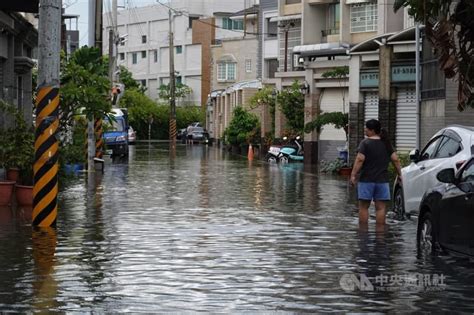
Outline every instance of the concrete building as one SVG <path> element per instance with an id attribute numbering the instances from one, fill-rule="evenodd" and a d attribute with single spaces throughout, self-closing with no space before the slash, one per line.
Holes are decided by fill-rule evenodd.
<path id="1" fill-rule="evenodd" d="M 312 121 L 320 112 L 333 112 L 338 111 L 349 113 L 349 82 L 353 77 L 352 72 L 348 77 L 340 79 L 334 78 L 324 78 L 323 73 L 338 67 L 350 67 L 349 49 L 380 34 L 399 31 L 403 29 L 403 11 L 396 14 L 391 9 L 391 2 L 387 0 L 373 1 L 348 0 L 342 1 L 310 0 L 279 0 L 279 16 L 273 19 L 279 23 L 279 59 L 280 63 L 279 72 L 275 74 L 276 80 L 275 87 L 280 90 L 290 85 L 294 80 L 298 80 L 302 86 L 307 85 L 309 89 L 305 96 L 305 123 Z M 346 133 L 340 129 L 336 129 L 331 125 L 326 125 L 319 134 L 315 131 L 304 136 L 305 154 L 305 162 L 314 163 L 318 160 L 331 160 L 337 157 L 338 153 L 337 148 L 346 146 Z M 280 137 L 284 128 L 284 118 L 277 110 L 276 119 L 276 137 Z"/>
<path id="2" fill-rule="evenodd" d="M 207 127 L 211 137 L 219 141 L 222 140 L 223 132 L 231 121 L 233 109 L 238 106 L 248 105 L 248 101 L 262 86 L 260 80 L 256 80 L 258 76 L 259 18 L 259 6 L 255 5 L 246 9 L 232 13 L 216 12 L 217 25 L 221 20 L 226 31 L 232 31 L 233 35 L 226 33 L 230 37 L 217 39 L 211 48 L 212 58 L 212 82 L 211 87 L 212 91 L 209 98 L 207 116 Z M 255 110 L 256 115 L 261 115 L 260 110 Z"/>
<path id="3" fill-rule="evenodd" d="M 278 58 L 279 54 L 278 47 L 278 22 L 273 20 L 278 16 L 278 0 L 261 0 L 260 3 L 259 24 L 259 28 L 261 31 L 259 41 L 259 54 L 257 68 L 257 77 L 261 79 L 264 84 L 274 85 L 275 74 L 278 70 L 279 64 Z"/>
<path id="4" fill-rule="evenodd" d="M 10 104 L 17 106 L 19 110 L 23 112 L 26 122 L 32 124 L 33 105 L 32 94 L 33 89 L 32 82 L 32 69 L 35 64 L 33 60 L 35 54 L 38 40 L 38 32 L 34 27 L 22 14 L 13 12 L 0 11 L 0 27 L 2 31 L 0 33 L 0 99 Z M 0 128 L 7 127 L 11 124 L 11 119 L 4 113 L 0 113 Z"/>
<path id="5" fill-rule="evenodd" d="M 426 145 L 431 137 L 440 129 L 453 124 L 457 124 L 469 126 L 474 126 L 474 108 L 468 107 L 462 113 L 458 109 L 458 83 L 451 79 L 446 79 L 445 75 L 440 69 L 438 58 L 435 54 L 431 43 L 422 35 L 423 42 L 422 47 L 422 56 L 421 60 L 422 70 L 420 98 L 421 98 L 420 111 L 420 150 Z"/>
<path id="6" fill-rule="evenodd" d="M 433 135 L 442 128 L 451 124 L 460 124 L 471 125 L 474 120 L 474 110 L 470 109 L 460 113 L 457 108 L 457 84 L 452 80 L 447 80 L 439 69 L 439 63 L 428 40 L 421 38 L 420 43 L 421 74 L 420 91 L 420 102 L 418 106 L 415 86 L 416 82 L 416 30 L 412 18 L 408 16 L 406 10 L 403 14 L 404 18 L 404 27 L 402 31 L 380 34 L 355 46 L 351 50 L 350 73 L 350 134 L 349 147 L 351 162 L 355 157 L 358 143 L 364 138 L 364 122 L 372 118 L 379 119 L 384 127 L 388 130 L 391 141 L 399 153 L 407 153 L 416 148 L 422 149 Z"/>
<path id="7" fill-rule="evenodd" d="M 138 82 L 147 87 L 147 95 L 153 99 L 158 100 L 158 89 L 160 85 L 169 83 L 169 50 L 168 33 L 169 29 L 168 8 L 158 4 L 150 6 L 118 10 L 118 33 L 127 39 L 118 48 L 117 64 L 125 66 L 132 72 L 133 76 Z M 218 23 L 217 20 L 205 20 L 213 17 L 215 12 L 234 12 L 244 9 L 245 0 L 238 0 L 230 2 L 216 0 L 204 1 L 182 0 L 175 0 L 168 3 L 172 8 L 180 13 L 175 13 L 173 18 L 174 32 L 174 45 L 176 80 L 191 87 L 193 93 L 184 99 L 178 101 L 178 105 L 183 104 L 199 105 L 207 98 L 207 94 L 202 88 L 203 53 L 202 40 L 212 38 L 214 34 L 207 36 L 193 34 L 193 27 L 195 21 L 201 19 L 213 23 Z M 105 13 L 104 18 L 104 42 L 103 46 L 104 52 L 108 51 L 108 33 L 111 26 L 110 13 Z M 215 34 L 216 38 L 224 34 L 216 30 Z M 212 28 L 203 28 L 210 32 Z"/>

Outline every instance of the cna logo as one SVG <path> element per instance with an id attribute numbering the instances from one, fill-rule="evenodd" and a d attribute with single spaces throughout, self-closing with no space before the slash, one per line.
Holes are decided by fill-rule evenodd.
<path id="1" fill-rule="evenodd" d="M 360 275 L 352 274 L 344 274 L 340 279 L 340 285 L 342 289 L 346 292 L 352 292 L 358 289 L 358 290 L 363 291 L 374 291 L 374 287 L 373 285 L 365 274 L 358 274 Z"/>

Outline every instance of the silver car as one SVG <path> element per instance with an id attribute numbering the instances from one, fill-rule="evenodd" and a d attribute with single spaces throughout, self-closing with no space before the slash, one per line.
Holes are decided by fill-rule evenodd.
<path id="1" fill-rule="evenodd" d="M 411 164 L 402 169 L 402 182 L 401 186 L 395 179 L 394 190 L 394 211 L 401 215 L 418 213 L 421 200 L 426 191 L 440 184 L 436 177 L 439 171 L 448 168 L 452 168 L 457 169 L 474 154 L 474 127 L 456 125 L 452 125 L 442 129 L 435 134 L 421 152 L 417 149 L 410 152 Z"/>

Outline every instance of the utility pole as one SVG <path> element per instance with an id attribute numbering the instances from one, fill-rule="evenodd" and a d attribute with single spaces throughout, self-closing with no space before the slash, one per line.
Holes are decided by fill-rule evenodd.
<path id="1" fill-rule="evenodd" d="M 94 117 L 93 117 L 87 121 L 87 168 L 88 172 L 93 172 L 95 169 L 94 161 L 95 151 L 95 143 L 94 122 Z M 96 0 L 89 0 L 89 32 L 88 47 L 94 47 L 95 45 L 96 31 L 95 33 L 96 25 Z"/>
<path id="2" fill-rule="evenodd" d="M 176 113 L 175 90 L 175 80 L 174 57 L 174 45 L 173 41 L 174 37 L 172 26 L 173 22 L 173 16 L 172 11 L 173 10 L 169 9 L 169 60 L 170 64 L 169 68 L 170 72 L 169 94 L 170 98 L 170 114 L 169 125 L 170 147 L 170 155 L 174 156 L 176 148 Z"/>
<path id="3" fill-rule="evenodd" d="M 116 73 L 117 67 L 118 42 L 119 36 L 118 37 L 117 15 L 118 17 L 117 8 L 117 0 L 112 0 L 112 22 L 111 29 L 109 32 L 109 65 L 111 69 L 110 80 L 113 88 L 114 87 L 114 83 L 118 81 Z"/>
<path id="4" fill-rule="evenodd" d="M 58 180 L 58 142 L 56 135 L 59 125 L 59 87 L 61 36 L 61 11 L 62 7 L 61 0 L 40 0 L 39 13 L 38 78 L 38 91 L 36 103 L 36 123 L 34 175 L 32 225 L 42 227 L 50 227 L 56 225 L 57 210 Z"/>

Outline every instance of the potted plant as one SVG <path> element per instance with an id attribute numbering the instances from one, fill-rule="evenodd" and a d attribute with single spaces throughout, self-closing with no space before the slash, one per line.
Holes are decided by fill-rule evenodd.
<path id="1" fill-rule="evenodd" d="M 23 205 L 31 205 L 33 201 L 32 193 L 33 177 L 34 149 L 34 137 L 33 126 L 29 126 L 24 119 L 23 113 L 18 110 L 14 107 L 1 101 L 0 110 L 9 113 L 14 119 L 13 126 L 3 131 L 0 140 L 1 145 L 0 160 L 1 164 L 7 171 L 7 178 L 17 183 L 16 190 L 18 204 Z"/>

